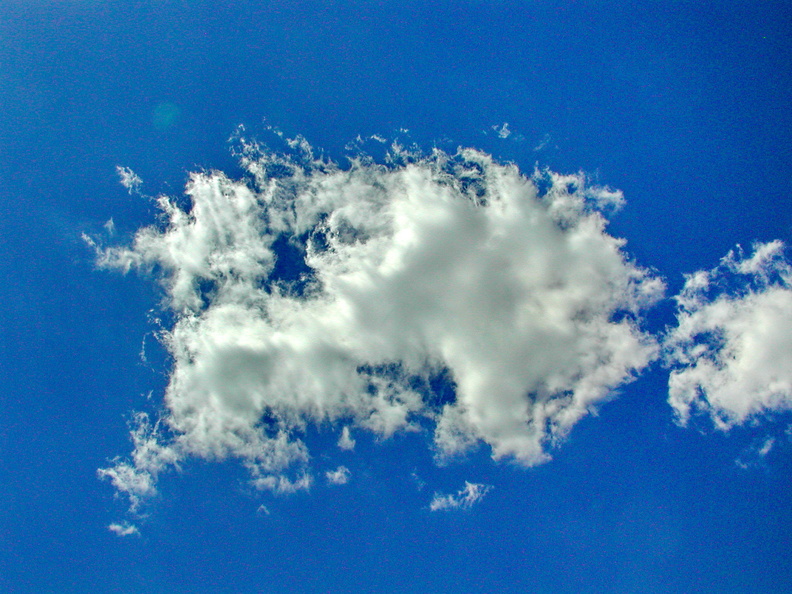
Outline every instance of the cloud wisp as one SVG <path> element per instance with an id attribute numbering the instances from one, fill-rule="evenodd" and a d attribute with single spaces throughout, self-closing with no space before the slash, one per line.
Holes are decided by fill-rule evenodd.
<path id="1" fill-rule="evenodd" d="M 765 459 L 773 448 L 776 442 L 775 438 L 771 436 L 766 436 L 755 441 L 751 445 L 744 449 L 741 453 L 735 460 L 735 465 L 742 470 L 747 470 L 764 467 Z"/>
<path id="2" fill-rule="evenodd" d="M 589 185 L 585 177 L 536 170 L 530 177 L 474 148 L 420 155 L 393 144 L 382 163 L 358 153 L 345 168 L 317 156 L 300 136 L 279 154 L 240 137 L 239 158 L 247 175 L 237 180 L 217 171 L 193 172 L 185 189 L 189 203 L 165 196 L 156 197 L 161 222 L 138 230 L 131 245 L 103 247 L 91 238 L 100 267 L 153 275 L 163 287 L 167 324 L 158 335 L 173 359 L 160 417 L 153 424 L 145 413 L 133 417 L 133 454 L 98 472 L 129 497 L 133 508 L 155 492 L 158 475 L 190 458 L 214 460 L 238 459 L 249 469 L 253 486 L 281 494 L 308 489 L 314 484 L 305 432 L 310 424 L 334 427 L 341 450 L 355 448 L 350 429 L 384 438 L 403 431 L 425 431 L 439 462 L 484 445 L 495 459 L 509 459 L 526 466 L 543 463 L 579 420 L 593 412 L 660 355 L 659 339 L 642 329 L 642 313 L 664 296 L 663 280 L 628 259 L 623 240 L 608 235 L 605 212 L 622 205 L 622 193 Z M 787 401 L 789 378 L 766 356 L 746 346 L 766 339 L 789 354 L 788 333 L 773 330 L 775 322 L 790 326 L 788 272 L 780 263 L 780 244 L 767 244 L 752 259 L 726 259 L 721 267 L 752 277 L 759 288 L 709 302 L 702 293 L 716 280 L 718 272 L 693 274 L 680 297 L 680 325 L 663 343 L 672 373 L 671 402 L 683 423 L 693 406 L 711 411 L 722 423 L 739 422 L 759 407 L 776 407 Z M 773 390 L 762 392 L 750 373 L 741 382 L 759 395 L 743 405 L 731 399 L 721 372 L 738 375 L 731 361 L 742 367 L 759 363 L 756 373 L 778 378 Z M 697 334 L 716 331 L 724 339 L 716 349 L 697 343 Z M 124 187 L 138 190 L 141 181 L 130 169 L 119 168 Z M 343 484 L 350 475 L 341 468 L 325 475 L 330 484 Z M 438 393 L 438 377 L 451 387 Z M 447 501 L 466 501 L 460 493 Z"/>
<path id="3" fill-rule="evenodd" d="M 465 480 L 465 487 L 461 489 L 455 494 L 450 494 L 444 495 L 436 492 L 429 506 L 430 511 L 442 511 L 467 510 L 482 500 L 487 493 L 492 489 L 491 485 L 472 483 Z"/>

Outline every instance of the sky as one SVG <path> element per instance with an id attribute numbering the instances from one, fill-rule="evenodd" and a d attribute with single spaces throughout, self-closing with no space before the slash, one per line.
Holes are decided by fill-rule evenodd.
<path id="1" fill-rule="evenodd" d="M 0 8 L 0 316 L 0 590 L 10 592 L 787 592 L 792 590 L 792 204 L 787 180 L 792 179 L 792 10 L 785 2 L 512 2 L 506 1 L 370 2 L 6 0 Z"/>

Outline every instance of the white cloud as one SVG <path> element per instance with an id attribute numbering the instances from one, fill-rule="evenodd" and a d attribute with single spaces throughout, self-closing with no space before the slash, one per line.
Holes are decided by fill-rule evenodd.
<path id="1" fill-rule="evenodd" d="M 664 345 L 669 363 L 674 367 L 669 379 L 669 400 L 681 425 L 685 425 L 695 411 L 708 414 L 717 428 L 725 430 L 766 412 L 792 409 L 792 270 L 783 256 L 783 243 L 776 241 L 757 245 L 751 257 L 744 257 L 740 251 L 730 253 L 712 271 L 700 271 L 688 276 L 684 289 L 678 297 L 678 327 L 669 332 Z"/>
<path id="2" fill-rule="evenodd" d="M 109 236 L 113 236 L 115 233 L 115 224 L 113 218 L 111 217 L 103 226 L 106 232 Z"/>
<path id="3" fill-rule="evenodd" d="M 504 139 L 509 137 L 513 133 L 509 128 L 508 122 L 504 122 L 501 126 L 494 125 L 490 128 L 496 133 L 499 138 Z"/>
<path id="4" fill-rule="evenodd" d="M 480 152 L 469 149 L 420 157 L 394 145 L 385 166 L 360 157 L 346 169 L 316 159 L 304 138 L 288 142 L 304 159 L 275 155 L 243 140 L 241 159 L 254 181 L 235 181 L 219 172 L 194 173 L 187 186 L 190 208 L 164 195 L 157 199 L 164 223 L 139 230 L 132 245 L 97 250 L 101 267 L 156 272 L 175 322 L 161 337 L 173 360 L 161 423 L 152 429 L 145 418 L 133 430 L 134 456 L 99 472 L 136 503 L 154 492 L 158 473 L 188 457 L 243 460 L 256 487 L 285 493 L 310 486 L 307 449 L 300 438 L 308 423 L 343 424 L 339 446 L 350 446 L 349 425 L 382 437 L 434 423 L 434 445 L 440 460 L 484 443 L 496 458 L 509 457 L 529 466 L 548 460 L 548 448 L 657 356 L 656 340 L 639 329 L 640 311 L 662 296 L 663 282 L 625 258 L 624 241 L 608 236 L 600 209 L 620 206 L 622 193 L 588 186 L 585 176 L 535 172 L 532 179 Z M 447 373 L 456 385 L 455 400 L 440 405 L 427 386 L 438 373 Z M 302 275 L 284 273 L 276 258 L 287 248 L 304 260 Z"/>
<path id="5" fill-rule="evenodd" d="M 120 178 L 121 185 L 127 189 L 130 193 L 138 191 L 139 187 L 142 183 L 142 179 L 133 171 L 129 168 L 120 166 L 116 166 L 116 170 Z"/>
<path id="6" fill-rule="evenodd" d="M 139 531 L 137 527 L 127 522 L 120 523 L 112 523 L 107 527 L 110 531 L 121 537 L 125 536 L 134 535 L 139 535 Z"/>
<path id="7" fill-rule="evenodd" d="M 348 426 L 344 426 L 342 430 L 341 435 L 337 443 L 339 448 L 343 450 L 353 450 L 356 444 L 356 442 L 351 436 L 350 430 Z"/>
<path id="8" fill-rule="evenodd" d="M 436 492 L 430 504 L 430 511 L 449 511 L 459 509 L 469 509 L 475 504 L 482 500 L 483 498 L 493 487 L 489 485 L 466 482 L 464 488 L 459 490 L 456 494 L 441 495 Z"/>
<path id="9" fill-rule="evenodd" d="M 326 478 L 330 484 L 341 485 L 346 484 L 349 480 L 351 476 L 349 469 L 344 466 L 339 466 L 335 471 L 326 471 Z"/>
<path id="10" fill-rule="evenodd" d="M 260 490 L 268 490 L 278 494 L 288 494 L 297 492 L 301 490 L 309 490 L 313 482 L 312 477 L 307 474 L 303 474 L 298 478 L 294 480 L 290 479 L 286 476 L 282 475 L 270 475 L 258 476 L 252 480 L 253 486 Z"/>
<path id="11" fill-rule="evenodd" d="M 127 494 L 133 511 L 137 509 L 142 499 L 154 495 L 156 491 L 156 480 L 160 472 L 166 468 L 178 464 L 181 456 L 175 447 L 168 445 L 164 445 L 158 424 L 152 426 L 147 415 L 143 413 L 139 413 L 134 416 L 132 423 L 131 435 L 134 447 L 131 461 L 125 461 L 115 458 L 113 467 L 98 469 L 98 477 L 103 478 L 109 478 L 115 488 L 119 491 Z"/>

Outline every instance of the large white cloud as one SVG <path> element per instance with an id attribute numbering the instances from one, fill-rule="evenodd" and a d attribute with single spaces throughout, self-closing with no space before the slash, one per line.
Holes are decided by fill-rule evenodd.
<path id="1" fill-rule="evenodd" d="M 584 176 L 537 172 L 530 178 L 474 149 L 417 157 L 394 146 L 385 165 L 360 157 L 344 168 L 314 158 L 305 141 L 291 142 L 303 158 L 281 156 L 247 143 L 241 157 L 250 179 L 236 181 L 216 171 L 192 174 L 187 189 L 189 207 L 163 195 L 156 200 L 164 216 L 161 224 L 139 230 L 131 246 L 97 248 L 101 267 L 149 271 L 160 279 L 174 323 L 161 336 L 173 359 L 162 419 L 154 428 L 141 416 L 132 458 L 100 471 L 136 501 L 154 491 L 158 473 L 188 457 L 241 459 L 250 469 L 255 486 L 283 492 L 310 487 L 309 452 L 300 437 L 307 423 L 333 423 L 341 433 L 341 447 L 352 447 L 348 426 L 387 437 L 396 432 L 433 426 L 436 454 L 442 459 L 484 442 L 496 458 L 509 457 L 529 466 L 548 459 L 548 448 L 657 355 L 656 341 L 638 328 L 640 311 L 662 295 L 663 282 L 625 258 L 623 241 L 608 235 L 602 209 L 621 204 L 621 193 L 587 186 Z M 428 387 L 440 373 L 455 383 L 455 398 L 440 400 Z M 295 253 L 304 272 L 300 279 L 277 261 Z M 124 180 L 137 178 L 125 169 Z"/>
<path id="2" fill-rule="evenodd" d="M 717 427 L 724 430 L 767 412 L 792 409 L 792 270 L 783 256 L 784 245 L 779 241 L 756 245 L 752 256 L 746 258 L 740 250 L 728 254 L 714 270 L 697 272 L 688 276 L 684 289 L 678 297 L 678 327 L 669 333 L 665 342 L 668 360 L 674 366 L 669 379 L 669 401 L 683 426 L 696 411 L 708 414 Z"/>

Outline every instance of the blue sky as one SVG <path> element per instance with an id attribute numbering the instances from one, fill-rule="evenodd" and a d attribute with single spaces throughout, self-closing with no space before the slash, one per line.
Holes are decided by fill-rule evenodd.
<path id="1" fill-rule="evenodd" d="M 785 3 L 589 2 L 266 2 L 10 0 L 0 7 L 0 260 L 3 270 L 0 350 L 0 590 L 12 592 L 458 592 L 783 592 L 792 589 L 790 560 L 792 441 L 792 304 L 790 175 L 792 12 Z"/>

